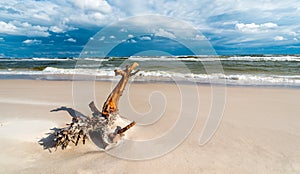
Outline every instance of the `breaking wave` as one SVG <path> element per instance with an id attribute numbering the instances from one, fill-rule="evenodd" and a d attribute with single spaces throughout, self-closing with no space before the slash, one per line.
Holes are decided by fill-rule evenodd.
<path id="1" fill-rule="evenodd" d="M 257 74 L 225 74 L 221 73 L 215 74 L 204 74 L 186 73 L 182 73 L 166 71 L 140 71 L 134 79 L 135 81 L 146 82 L 148 81 L 167 82 L 176 80 L 185 81 L 196 83 L 201 83 L 208 84 L 206 83 L 219 84 L 242 85 L 267 85 L 278 86 L 276 85 L 285 86 L 300 86 L 300 75 L 279 75 Z M 47 76 L 55 75 L 57 76 L 52 76 L 51 80 L 60 79 L 63 77 L 67 78 L 68 80 L 72 80 L 73 75 L 96 76 L 98 81 L 105 80 L 114 80 L 115 75 L 113 70 L 115 68 L 97 69 L 85 69 L 81 68 L 73 69 L 67 69 L 51 67 L 46 67 L 43 71 L 23 70 L 10 70 L 0 71 L 0 75 L 16 75 L 20 76 L 24 75 L 28 75 Z"/>

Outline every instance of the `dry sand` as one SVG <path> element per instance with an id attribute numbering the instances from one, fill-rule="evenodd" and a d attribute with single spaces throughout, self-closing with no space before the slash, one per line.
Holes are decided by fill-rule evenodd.
<path id="1" fill-rule="evenodd" d="M 50 112 L 50 110 L 63 106 L 73 107 L 72 90 L 72 82 L 58 81 L 5 80 L 4 80 L 0 80 L 0 173 L 250 173 L 300 173 L 300 109 L 299 105 L 300 93 L 299 89 L 241 87 L 227 87 L 227 96 L 225 112 L 219 128 L 211 140 L 204 146 L 198 146 L 200 133 L 211 108 L 211 88 L 207 86 L 197 86 L 201 101 L 199 105 L 200 109 L 198 120 L 192 132 L 184 142 L 173 151 L 165 155 L 155 159 L 143 161 L 130 161 L 116 158 L 100 151 L 94 144 L 88 141 L 86 145 L 80 145 L 76 147 L 71 147 L 63 151 L 59 149 L 51 153 L 43 148 L 38 142 L 41 138 L 45 137 L 50 128 L 62 126 L 66 123 L 70 122 L 71 118 L 66 112 Z M 167 97 L 167 104 L 162 118 L 155 124 L 151 126 L 137 126 L 128 132 L 129 138 L 138 139 L 155 138 L 169 129 L 176 119 L 175 115 L 179 112 L 180 104 L 180 98 L 177 87 L 171 84 L 131 84 L 126 93 L 129 94 L 132 107 L 138 112 L 143 113 L 148 112 L 151 108 L 148 94 L 154 91 L 159 91 Z M 111 83 L 97 82 L 96 87 L 97 104 L 101 106 L 111 89 Z M 121 114 L 126 115 L 126 100 L 122 100 L 120 110 Z"/>

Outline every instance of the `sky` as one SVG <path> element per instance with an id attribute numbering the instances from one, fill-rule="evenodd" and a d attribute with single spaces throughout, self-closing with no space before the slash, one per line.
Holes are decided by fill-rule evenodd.
<path id="1" fill-rule="evenodd" d="M 94 36 L 99 31 L 103 28 L 111 24 L 132 17 L 143 15 L 160 15 L 170 17 L 187 23 L 203 34 L 215 50 L 217 54 L 223 55 L 268 54 L 300 54 L 300 0 L 290 0 L 286 1 L 270 0 L 171 0 L 149 0 L 147 1 L 135 0 L 45 0 L 0 0 L 0 57 L 4 58 L 11 57 L 78 57 L 84 47 Z M 165 37 L 172 39 L 172 35 L 165 35 Z M 118 40 L 111 35 L 111 39 Z M 129 33 L 128 40 L 132 39 Z"/>

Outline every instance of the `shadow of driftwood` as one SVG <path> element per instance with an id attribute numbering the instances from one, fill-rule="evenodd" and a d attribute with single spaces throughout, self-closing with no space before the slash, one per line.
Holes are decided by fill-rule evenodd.
<path id="1" fill-rule="evenodd" d="M 64 106 L 62 106 L 62 107 L 51 110 L 50 112 L 66 111 L 70 114 L 69 115 L 73 117 L 74 118 L 80 117 L 82 118 L 86 118 L 86 116 L 80 112 L 75 110 L 72 108 L 68 108 Z"/>
<path id="2" fill-rule="evenodd" d="M 38 142 L 42 147 L 43 145 L 43 149 L 45 149 L 49 150 L 50 154 L 52 152 L 51 149 L 55 149 L 56 150 L 55 134 L 61 129 L 55 127 L 49 130 L 52 132 L 45 134 L 48 136 L 39 140 Z M 75 118 L 79 117 L 84 118 L 86 118 L 86 116 L 78 111 L 77 111 L 72 108 L 68 108 L 64 106 L 62 106 L 62 107 L 51 110 L 50 112 L 67 111 L 71 117 Z"/>
<path id="3" fill-rule="evenodd" d="M 90 141 L 91 139 L 91 143 L 92 142 L 101 149 L 105 149 L 106 148 L 108 144 L 104 141 L 102 136 L 100 136 L 104 133 L 102 131 L 98 130 L 96 131 L 90 131 L 89 134 L 91 138 Z"/>
<path id="4" fill-rule="evenodd" d="M 43 149 L 47 149 L 51 154 L 52 151 L 50 150 L 55 148 L 56 150 L 56 142 L 54 141 L 55 137 L 55 134 L 59 129 L 55 127 L 49 130 L 52 132 L 50 133 L 45 134 L 49 136 L 43 138 L 38 141 L 38 142 L 42 147 L 43 145 Z"/>

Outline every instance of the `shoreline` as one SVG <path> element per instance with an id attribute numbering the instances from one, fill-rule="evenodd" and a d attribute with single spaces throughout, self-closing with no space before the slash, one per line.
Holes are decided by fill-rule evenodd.
<path id="1" fill-rule="evenodd" d="M 138 84 L 170 84 L 187 85 L 206 86 L 222 87 L 227 88 L 227 87 L 232 88 L 261 88 L 280 89 L 293 89 L 297 90 L 300 89 L 300 86 L 288 85 L 256 85 L 248 84 L 250 85 L 240 84 L 226 84 L 210 83 L 194 82 L 186 80 L 187 81 L 176 81 L 176 83 L 172 81 L 163 81 L 153 80 L 151 81 L 132 81 L 129 83 Z M 83 79 L 78 80 L 70 79 L 39 79 L 19 78 L 10 78 L 8 79 L 0 78 L 0 81 L 46 81 L 61 82 L 65 81 L 66 82 L 90 82 L 92 81 L 98 83 L 114 83 L 119 81 L 119 79 L 110 80 L 108 79 L 102 79 L 104 80 L 96 79 L 97 80 Z"/>

